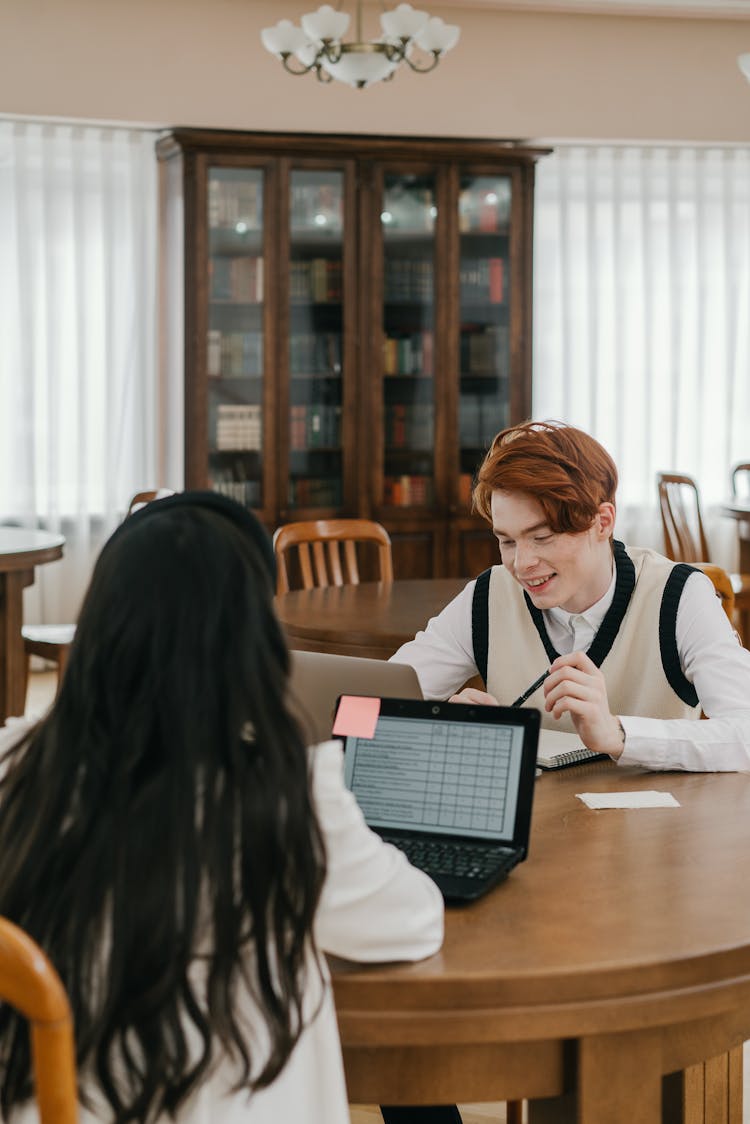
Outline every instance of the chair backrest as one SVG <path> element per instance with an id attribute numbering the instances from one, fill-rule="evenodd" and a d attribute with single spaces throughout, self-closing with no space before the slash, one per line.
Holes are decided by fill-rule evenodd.
<path id="1" fill-rule="evenodd" d="M 296 547 L 302 588 L 308 589 L 333 585 L 358 584 L 360 580 L 356 544 L 368 542 L 376 545 L 380 581 L 393 581 L 391 540 L 385 528 L 377 522 L 359 519 L 334 519 L 288 523 L 276 529 L 273 538 L 277 567 L 277 593 L 287 593 L 290 589 L 289 552 Z"/>
<path id="2" fill-rule="evenodd" d="M 715 590 L 730 621 L 734 627 L 735 594 L 729 574 L 722 568 L 715 564 L 698 562 L 694 562 L 692 565 L 704 572 L 713 582 Z"/>
<path id="3" fill-rule="evenodd" d="M 158 494 L 157 490 L 145 491 L 136 493 L 132 498 L 129 504 L 127 514 L 132 514 L 134 510 L 150 502 L 156 498 Z"/>
<path id="4" fill-rule="evenodd" d="M 78 1118 L 75 1052 L 72 1017 L 66 992 L 57 974 L 38 945 L 20 927 L 0 917 L 0 997 L 30 1021 L 32 1061 L 40 1124 L 76 1124 Z"/>
<path id="5" fill-rule="evenodd" d="M 746 501 L 750 501 L 750 462 L 739 462 L 732 467 L 731 472 L 731 490 L 733 498 Z"/>
<path id="6" fill-rule="evenodd" d="M 685 562 L 711 562 L 702 520 L 698 488 L 694 479 L 687 475 L 659 472 L 657 476 L 658 493 L 664 534 L 666 556 L 674 561 Z"/>

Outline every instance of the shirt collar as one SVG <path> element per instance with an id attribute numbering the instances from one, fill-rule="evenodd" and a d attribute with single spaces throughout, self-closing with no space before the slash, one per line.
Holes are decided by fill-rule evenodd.
<path id="1" fill-rule="evenodd" d="M 610 584 L 603 597 L 582 613 L 570 613 L 559 607 L 555 607 L 545 611 L 543 615 L 550 618 L 567 631 L 573 631 L 572 618 L 583 618 L 594 632 L 598 631 L 606 614 L 610 607 L 614 597 L 617 574 L 616 568 L 613 564 L 613 570 Z"/>

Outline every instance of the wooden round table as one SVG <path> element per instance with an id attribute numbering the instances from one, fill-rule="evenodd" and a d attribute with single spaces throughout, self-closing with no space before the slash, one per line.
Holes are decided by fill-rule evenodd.
<path id="1" fill-rule="evenodd" d="M 0 526 L 0 725 L 10 715 L 21 715 L 24 711 L 25 667 L 26 659 L 21 631 L 23 620 L 23 589 L 33 583 L 35 566 L 62 558 L 65 537 L 37 530 Z"/>
<path id="2" fill-rule="evenodd" d="M 394 581 L 390 583 L 365 583 L 320 589 L 291 591 L 276 598 L 276 608 L 291 648 L 299 650 L 318 651 L 386 659 L 403 643 L 407 641 L 463 589 L 469 579 L 463 578 Z"/>
<path id="3" fill-rule="evenodd" d="M 350 1102 L 371 1104 L 448 1103 L 548 1097 L 531 1105 L 532 1123 L 579 1124 L 725 1124 L 742 1120 L 741 1042 L 750 1036 L 750 898 L 747 873 L 750 850 L 750 774 L 660 774 L 617 768 L 609 760 L 542 775 L 536 784 L 529 859 L 477 904 L 447 910 L 445 943 L 438 955 L 417 964 L 364 967 L 334 962 L 334 987 Z M 581 791 L 657 789 L 673 793 L 680 808 L 592 811 L 575 797 Z"/>

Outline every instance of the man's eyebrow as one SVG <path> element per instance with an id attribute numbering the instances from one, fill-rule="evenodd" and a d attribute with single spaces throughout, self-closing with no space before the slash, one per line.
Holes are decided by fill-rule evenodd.
<path id="1" fill-rule="evenodd" d="M 521 530 L 521 535 L 526 535 L 542 529 L 550 529 L 548 521 L 544 520 Z M 513 537 L 499 528 L 493 527 L 493 534 L 498 537 L 506 537 L 511 538 Z"/>

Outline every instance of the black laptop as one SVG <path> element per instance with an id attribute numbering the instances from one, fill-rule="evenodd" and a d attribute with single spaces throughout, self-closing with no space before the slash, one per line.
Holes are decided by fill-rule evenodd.
<path id="1" fill-rule="evenodd" d="M 540 720 L 539 710 L 385 698 L 380 699 L 373 737 L 352 733 L 339 720 L 351 702 L 343 696 L 337 708 L 337 731 L 345 736 L 345 784 L 356 796 L 369 827 L 405 852 L 412 863 L 427 872 L 437 884 L 448 902 L 472 901 L 501 881 L 527 856 Z"/>

